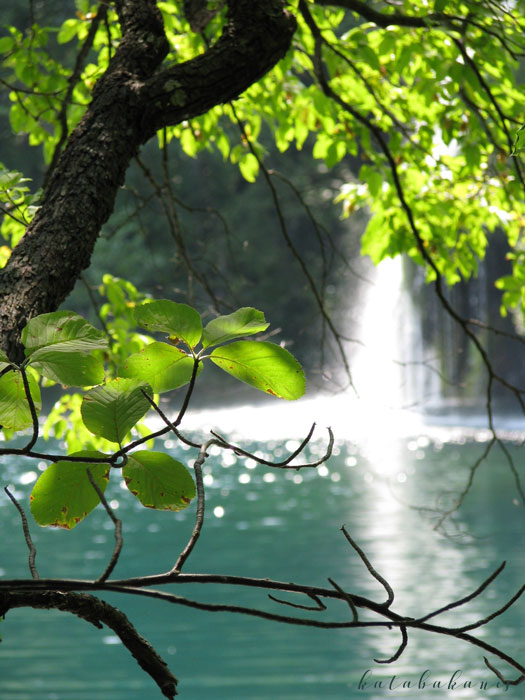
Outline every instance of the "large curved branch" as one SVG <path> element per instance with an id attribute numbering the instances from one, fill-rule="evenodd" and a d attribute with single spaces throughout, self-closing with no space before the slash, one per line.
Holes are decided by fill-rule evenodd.
<path id="1" fill-rule="evenodd" d="M 192 60 L 169 68 L 153 76 L 146 85 L 149 106 L 146 111 L 144 124 L 147 138 L 164 126 L 176 124 L 206 112 L 214 106 L 234 99 L 271 69 L 286 54 L 296 28 L 295 18 L 283 9 L 283 0 L 266 0 L 263 4 L 249 0 L 230 0 L 228 22 L 221 37 L 208 51 Z"/>
<path id="2" fill-rule="evenodd" d="M 91 595 L 81 593 L 44 590 L 25 590 L 23 591 L 0 591 L 0 615 L 4 616 L 10 609 L 22 607 L 30 607 L 38 609 L 55 609 L 71 613 L 101 629 L 103 623 L 115 632 L 123 644 L 130 652 L 144 671 L 148 673 L 158 685 L 165 697 L 172 699 L 177 693 L 177 681 L 163 660 L 152 647 L 137 631 L 122 611 Z"/>
<path id="3" fill-rule="evenodd" d="M 20 330 L 31 316 L 55 310 L 70 292 L 81 273 L 88 265 L 101 228 L 113 211 L 116 194 L 123 182 L 128 165 L 139 149 L 160 128 L 199 115 L 216 105 L 236 97 L 272 67 L 285 54 L 295 30 L 295 19 L 284 10 L 284 0 L 253 3 L 249 0 L 230 0 L 228 21 L 219 40 L 208 51 L 194 59 L 157 73 L 169 49 L 161 18 L 154 0 L 118 0 L 116 4 L 123 33 L 123 38 L 106 72 L 95 85 L 92 101 L 80 123 L 71 135 L 47 185 L 40 208 L 4 269 L 0 271 L 0 345 L 15 362 L 24 359 L 18 342 Z"/>

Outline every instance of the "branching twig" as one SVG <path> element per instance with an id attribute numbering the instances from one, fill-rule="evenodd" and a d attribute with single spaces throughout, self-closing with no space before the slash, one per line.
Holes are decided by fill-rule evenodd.
<path id="1" fill-rule="evenodd" d="M 229 442 L 219 434 L 212 430 L 211 433 L 219 440 L 222 447 L 231 449 L 235 454 L 252 459 L 259 464 L 275 468 L 289 469 L 293 469 L 297 470 L 305 468 L 314 468 L 327 461 L 331 456 L 335 439 L 332 431 L 330 427 L 327 428 L 329 435 L 329 443 L 325 453 L 320 459 L 310 463 L 296 465 L 291 463 L 299 454 L 303 452 L 311 438 L 315 427 L 315 422 L 308 434 L 299 447 L 284 460 L 280 462 L 273 462 L 241 448 Z"/>

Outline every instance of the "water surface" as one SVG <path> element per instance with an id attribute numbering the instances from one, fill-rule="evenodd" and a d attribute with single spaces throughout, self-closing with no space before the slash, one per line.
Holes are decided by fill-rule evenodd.
<path id="1" fill-rule="evenodd" d="M 433 508 L 447 508 L 465 483 L 470 467 L 486 447 L 486 434 L 479 433 L 471 440 L 431 436 L 422 430 L 406 437 L 337 443 L 333 459 L 319 470 L 281 472 L 214 451 L 205 468 L 207 487 L 207 518 L 203 534 L 185 570 L 233 574 L 328 586 L 328 576 L 348 590 L 382 601 L 386 596 L 339 532 L 343 523 L 396 592 L 395 611 L 416 617 L 472 592 L 504 558 L 509 565 L 493 586 L 463 609 L 437 619 L 444 624 L 462 625 L 483 617 L 502 605 L 524 581 L 525 565 L 522 543 L 525 525 L 513 476 L 501 451 L 496 450 L 479 469 L 476 480 L 460 511 L 446 522 L 446 537 L 432 530 L 438 516 Z M 289 626 L 237 615 L 201 612 L 142 598 L 103 596 L 121 607 L 140 631 L 159 651 L 179 679 L 180 697 L 195 700 L 302 700 L 306 698 L 383 700 L 390 697 L 445 698 L 522 697 L 521 688 L 497 689 L 494 676 L 483 666 L 482 651 L 450 638 L 411 632 L 408 648 L 396 663 L 386 666 L 373 663 L 373 657 L 389 658 L 400 643 L 396 630 L 320 630 Z M 151 679 L 141 671 L 109 629 L 98 630 L 73 616 L 57 612 L 14 610 L 0 625 L 0 699 L 5 700 L 155 700 L 161 696 Z M 114 576 L 119 578 L 170 569 L 193 528 L 194 506 L 178 514 L 153 512 L 137 506 L 116 480 L 110 494 L 123 521 L 125 546 Z M 112 526 L 102 509 L 97 509 L 72 532 L 45 530 L 31 524 L 37 549 L 40 576 L 96 577 L 103 571 L 113 544 Z M 5 497 L 0 502 L 2 578 L 28 577 L 27 554 L 17 512 Z M 294 612 L 269 600 L 263 591 L 203 586 L 171 588 L 193 599 L 255 606 L 281 613 Z M 525 615 L 521 602 L 477 634 L 525 661 L 525 643 L 521 636 Z M 33 462 L 12 459 L 2 465 L 2 483 L 14 483 L 22 502 L 27 504 Z M 280 457 L 297 442 L 274 442 L 247 446 Z M 350 615 L 344 605 L 335 602 L 321 617 L 335 619 Z M 196 456 L 167 441 L 164 448 L 185 462 Z M 323 453 L 325 442 L 314 443 L 310 457 Z M 521 469 L 518 445 L 509 444 Z M 426 688 L 416 687 L 426 671 Z"/>

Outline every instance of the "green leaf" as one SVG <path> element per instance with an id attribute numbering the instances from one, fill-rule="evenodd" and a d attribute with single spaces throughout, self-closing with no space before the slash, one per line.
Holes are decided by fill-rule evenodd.
<path id="1" fill-rule="evenodd" d="M 305 388 L 305 378 L 302 368 L 295 358 L 286 350 L 272 343 L 252 341 L 240 341 L 215 349 L 210 356 L 212 361 L 222 369 L 238 379 L 251 385 L 260 390 L 277 397 L 289 400 L 295 400 L 304 394 Z"/>
<path id="2" fill-rule="evenodd" d="M 525 151 L 525 125 L 523 124 L 517 132 L 511 155 L 516 155 L 521 152 Z"/>
<path id="3" fill-rule="evenodd" d="M 241 173 L 245 180 L 252 183 L 256 181 L 257 176 L 259 169 L 259 163 L 257 159 L 254 154 L 250 153 L 246 153 L 239 162 L 239 168 Z"/>
<path id="4" fill-rule="evenodd" d="M 8 429 L 16 431 L 24 429 L 32 425 L 32 418 L 30 408 L 26 396 L 22 376 L 20 372 L 10 371 L 0 377 L 0 425 Z M 39 386 L 35 380 L 31 375 L 27 375 L 30 392 L 38 414 L 41 408 L 41 398 Z"/>
<path id="5" fill-rule="evenodd" d="M 12 37 L 9 37 L 5 36 L 7 37 L 2 37 L 0 40 L 0 53 L 6 53 L 9 51 L 11 51 L 14 45 L 14 41 Z"/>
<path id="6" fill-rule="evenodd" d="M 88 392 L 84 398 L 81 407 L 82 420 L 90 432 L 107 440 L 121 444 L 125 436 L 150 408 L 150 404 L 140 390 L 144 389 L 151 394 L 151 387 L 146 383 L 136 379 L 117 378 L 101 386 L 96 387 Z"/>
<path id="7" fill-rule="evenodd" d="M 50 350 L 57 352 L 71 352 L 87 354 L 96 349 L 105 349 L 108 344 L 104 334 L 79 315 L 69 311 L 58 311 L 37 316 L 31 319 L 24 328 L 21 335 L 22 341 L 25 347 L 25 355 L 36 361 L 41 359 L 41 354 Z"/>
<path id="8" fill-rule="evenodd" d="M 154 393 L 162 393 L 182 386 L 190 381 L 194 365 L 194 360 L 178 348 L 163 342 L 154 342 L 129 357 L 118 373 L 123 377 L 133 377 L 149 382 Z M 199 364 L 198 373 L 202 370 L 202 364 Z"/>
<path id="9" fill-rule="evenodd" d="M 93 386 L 102 382 L 105 376 L 104 367 L 101 361 L 93 356 L 78 352 L 67 352 L 60 350 L 42 348 L 36 351 L 30 360 L 30 366 L 35 368 L 46 377 L 67 386 Z M 38 356 L 38 361 L 34 360 Z"/>
<path id="10" fill-rule="evenodd" d="M 135 495 L 144 506 L 155 509 L 176 511 L 186 508 L 195 496 L 195 487 L 192 477 L 184 465 L 165 453 L 146 451 L 140 451 L 132 453 L 123 469 L 123 477 L 129 490 Z"/>
<path id="11" fill-rule="evenodd" d="M 87 472 L 88 467 L 95 482 L 101 491 L 105 491 L 109 476 L 109 465 L 97 463 L 79 463 L 65 460 L 50 465 L 37 480 L 33 488 L 30 498 L 31 511 L 37 523 L 42 526 L 51 526 L 72 529 L 94 509 L 100 501 L 99 497 L 89 480 Z M 72 457 L 81 457 L 100 458 L 105 456 L 101 452 L 84 450 L 70 455 Z"/>
<path id="12" fill-rule="evenodd" d="M 80 23 L 80 20 L 71 18 L 66 20 L 62 25 L 58 33 L 57 38 L 58 43 L 62 44 L 66 43 L 70 41 L 77 35 L 78 31 L 78 27 Z"/>
<path id="13" fill-rule="evenodd" d="M 168 300 L 158 300 L 145 303 L 135 309 L 135 317 L 138 325 L 152 332 L 166 332 L 173 338 L 181 339 L 189 348 L 194 348 L 201 338 L 202 332 L 202 324 L 200 316 L 196 310 L 185 304 L 178 303 Z"/>
<path id="14" fill-rule="evenodd" d="M 9 359 L 6 354 L 6 353 L 1 350 L 0 351 L 0 371 L 1 371 L 11 364 Z"/>
<path id="15" fill-rule="evenodd" d="M 262 312 L 250 307 L 242 307 L 233 313 L 228 315 L 221 316 L 209 322 L 204 329 L 202 339 L 203 348 L 219 344 L 234 339 L 258 333 L 267 329 L 269 325 L 265 320 L 264 314 Z"/>

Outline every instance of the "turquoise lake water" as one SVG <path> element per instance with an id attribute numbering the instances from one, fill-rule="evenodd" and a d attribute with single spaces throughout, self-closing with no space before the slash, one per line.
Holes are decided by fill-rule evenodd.
<path id="1" fill-rule="evenodd" d="M 486 434 L 451 439 L 421 433 L 390 442 L 379 451 L 340 441 L 329 464 L 317 471 L 284 472 L 253 465 L 231 455 L 213 454 L 206 465 L 207 513 L 203 534 L 185 568 L 187 572 L 225 573 L 328 586 L 328 576 L 346 589 L 382 601 L 385 593 L 348 546 L 340 530 L 343 524 L 396 591 L 395 611 L 408 616 L 419 616 L 472 592 L 502 561 L 508 560 L 507 567 L 492 587 L 463 608 L 435 620 L 456 627 L 483 617 L 502 605 L 525 582 L 524 513 L 510 468 L 498 448 L 479 469 L 472 490 L 459 512 L 446 522 L 446 537 L 433 531 L 434 507 L 447 508 L 467 480 L 469 468 L 486 448 Z M 289 626 L 237 615 L 201 612 L 142 598 L 104 595 L 105 600 L 119 605 L 139 630 L 158 650 L 179 680 L 179 697 L 194 700 L 298 700 L 321 698 L 328 700 L 374 700 L 401 697 L 423 700 L 445 698 L 523 697 L 523 688 L 497 689 L 495 678 L 482 663 L 483 652 L 457 640 L 409 631 L 409 646 L 398 661 L 388 666 L 373 663 L 373 657 L 389 658 L 400 643 L 396 630 L 320 630 Z M 143 673 L 109 629 L 99 630 L 65 613 L 13 609 L 0 625 L 0 700 L 156 700 L 162 696 L 150 678 Z M 116 478 L 110 494 L 124 523 L 124 547 L 114 578 L 161 572 L 171 567 L 193 528 L 194 505 L 182 513 L 159 513 L 138 507 Z M 113 544 L 112 525 L 100 507 L 72 532 L 44 530 L 31 523 L 41 577 L 96 577 L 103 571 Z M 0 499 L 0 578 L 28 577 L 27 554 L 17 512 L 5 497 Z M 525 663 L 525 600 L 516 605 L 477 634 Z M 264 592 L 205 585 L 170 589 L 197 600 L 252 605 L 285 614 L 293 610 L 270 602 Z M 30 486 L 32 462 L 11 459 L 0 466 L 3 484 L 15 484 L 17 494 L 26 507 Z M 349 614 L 343 605 L 334 602 L 322 616 L 329 620 Z M 167 442 L 164 448 L 184 462 L 196 456 Z M 523 473 L 523 458 L 517 441 L 508 443 L 519 472 Z M 258 446 L 278 456 L 296 443 Z M 324 451 L 322 442 L 312 445 L 312 457 Z M 506 674 L 502 661 L 495 664 Z"/>

